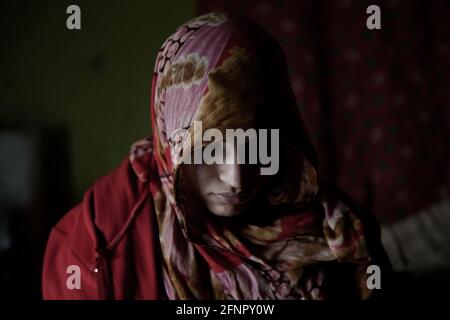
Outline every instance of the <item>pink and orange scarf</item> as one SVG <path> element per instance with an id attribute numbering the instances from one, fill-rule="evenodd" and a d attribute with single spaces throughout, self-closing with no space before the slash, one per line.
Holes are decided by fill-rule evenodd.
<path id="1" fill-rule="evenodd" d="M 145 154 L 142 150 L 151 149 L 157 162 L 160 184 L 151 188 L 158 224 L 165 292 L 169 299 L 319 299 L 327 297 L 326 283 L 341 275 L 326 271 L 336 265 L 349 265 L 352 288 L 356 297 L 366 298 L 371 294 L 366 285 L 367 275 L 365 270 L 371 259 L 366 243 L 365 228 L 359 217 L 342 201 L 332 198 L 319 187 L 316 156 L 303 125 L 290 84 L 283 52 L 274 39 L 262 29 L 244 18 L 222 13 L 210 13 L 187 22 L 165 41 L 158 54 L 152 82 L 151 108 L 153 139 L 137 142 L 132 148 L 132 164 Z M 194 146 L 186 144 L 186 136 L 176 134 L 182 129 L 191 130 L 194 119 L 202 121 L 204 128 L 242 128 L 255 127 L 280 129 L 282 150 L 280 170 L 260 205 L 251 214 L 254 218 L 238 225 L 219 222 L 213 217 L 196 218 L 195 212 L 190 212 L 188 201 L 181 187 L 182 179 L 177 161 Z M 311 276 L 316 280 L 312 285 Z"/>

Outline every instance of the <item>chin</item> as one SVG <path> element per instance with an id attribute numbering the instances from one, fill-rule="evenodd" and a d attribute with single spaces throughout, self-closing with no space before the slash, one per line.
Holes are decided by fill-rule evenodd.
<path id="1" fill-rule="evenodd" d="M 215 205 L 208 208 L 212 213 L 218 216 L 226 217 L 230 217 L 238 215 L 242 213 L 244 209 L 243 207 L 239 207 L 227 205 Z"/>

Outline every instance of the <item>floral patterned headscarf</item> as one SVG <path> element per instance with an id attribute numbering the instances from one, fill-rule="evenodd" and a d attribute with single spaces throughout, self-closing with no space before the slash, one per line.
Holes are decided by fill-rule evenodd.
<path id="1" fill-rule="evenodd" d="M 366 274 L 362 271 L 370 261 L 366 248 L 363 224 L 343 202 L 326 197 L 318 186 L 317 168 L 318 163 L 315 151 L 304 128 L 290 84 L 283 52 L 277 42 L 265 31 L 250 21 L 241 17 L 222 13 L 210 13 L 187 22 L 165 41 L 158 54 L 153 76 L 151 106 L 153 141 L 140 142 L 133 147 L 138 159 L 141 148 L 152 148 L 157 164 L 160 183 L 151 185 L 158 223 L 165 291 L 169 299 L 301 299 L 326 297 L 325 285 L 327 277 L 326 266 L 343 264 L 353 266 L 351 275 L 357 297 L 366 298 L 369 294 L 365 288 Z M 271 187 L 264 196 L 267 201 L 252 215 L 261 221 L 250 221 L 234 227 L 216 221 L 212 216 L 199 221 L 194 219 L 183 190 L 179 160 L 195 147 L 192 139 L 187 139 L 187 134 L 195 134 L 192 127 L 195 120 L 202 121 L 203 129 L 216 128 L 223 131 L 227 128 L 275 128 L 280 130 L 280 170 L 271 180 Z M 321 270 L 317 275 L 314 291 L 308 283 L 309 270 Z"/>

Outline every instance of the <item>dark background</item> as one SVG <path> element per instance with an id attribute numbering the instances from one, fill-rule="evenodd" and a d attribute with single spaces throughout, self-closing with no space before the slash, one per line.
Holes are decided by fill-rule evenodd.
<path id="1" fill-rule="evenodd" d="M 421 297 L 416 292 L 442 292 L 449 285 L 450 249 L 450 191 L 449 187 L 450 103 L 450 0 L 388 0 L 384 1 L 340 0 L 212 1 L 200 0 L 178 1 L 0 1 L 0 297 L 39 299 L 42 256 L 49 229 L 68 209 L 81 200 L 84 191 L 94 180 L 119 164 L 134 141 L 150 134 L 149 109 L 151 76 L 157 51 L 165 39 L 180 25 L 198 14 L 213 11 L 229 11 L 247 16 L 260 23 L 280 41 L 286 53 L 292 84 L 306 125 L 319 152 L 321 178 L 337 185 L 375 214 L 383 226 L 383 240 L 396 272 L 395 284 L 402 297 Z M 66 29 L 66 8 L 72 4 L 80 5 L 82 30 L 73 31 Z M 366 8 L 372 4 L 380 5 L 382 30 L 368 30 Z"/>

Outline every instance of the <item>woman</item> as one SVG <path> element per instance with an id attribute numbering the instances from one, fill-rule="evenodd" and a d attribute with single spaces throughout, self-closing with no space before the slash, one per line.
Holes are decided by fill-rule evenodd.
<path id="1" fill-rule="evenodd" d="M 110 174 L 101 178 L 85 193 L 83 201 L 69 212 L 52 230 L 46 250 L 43 275 L 43 293 L 45 299 L 321 299 L 339 297 L 365 299 L 373 295 L 367 284 L 367 266 L 377 263 L 384 272 L 387 265 L 377 225 L 369 215 L 360 214 L 342 194 L 319 187 L 317 173 L 318 161 L 302 122 L 289 81 L 283 52 L 275 40 L 259 27 L 244 18 L 220 13 L 210 13 L 187 22 L 166 40 L 158 54 L 152 82 L 151 111 L 153 139 L 140 140 L 132 146 L 129 158 Z M 213 129 L 216 134 L 224 133 L 229 129 L 257 129 L 278 130 L 280 140 L 271 140 L 271 150 L 280 150 L 274 155 L 279 161 L 279 168 L 271 175 L 261 175 L 263 163 L 238 162 L 238 147 L 228 141 L 197 139 L 203 132 L 195 129 L 194 123 L 200 123 L 203 130 Z M 222 150 L 228 163 L 206 162 L 191 164 L 186 159 L 199 151 L 204 152 L 212 143 L 217 144 L 209 154 Z"/>

